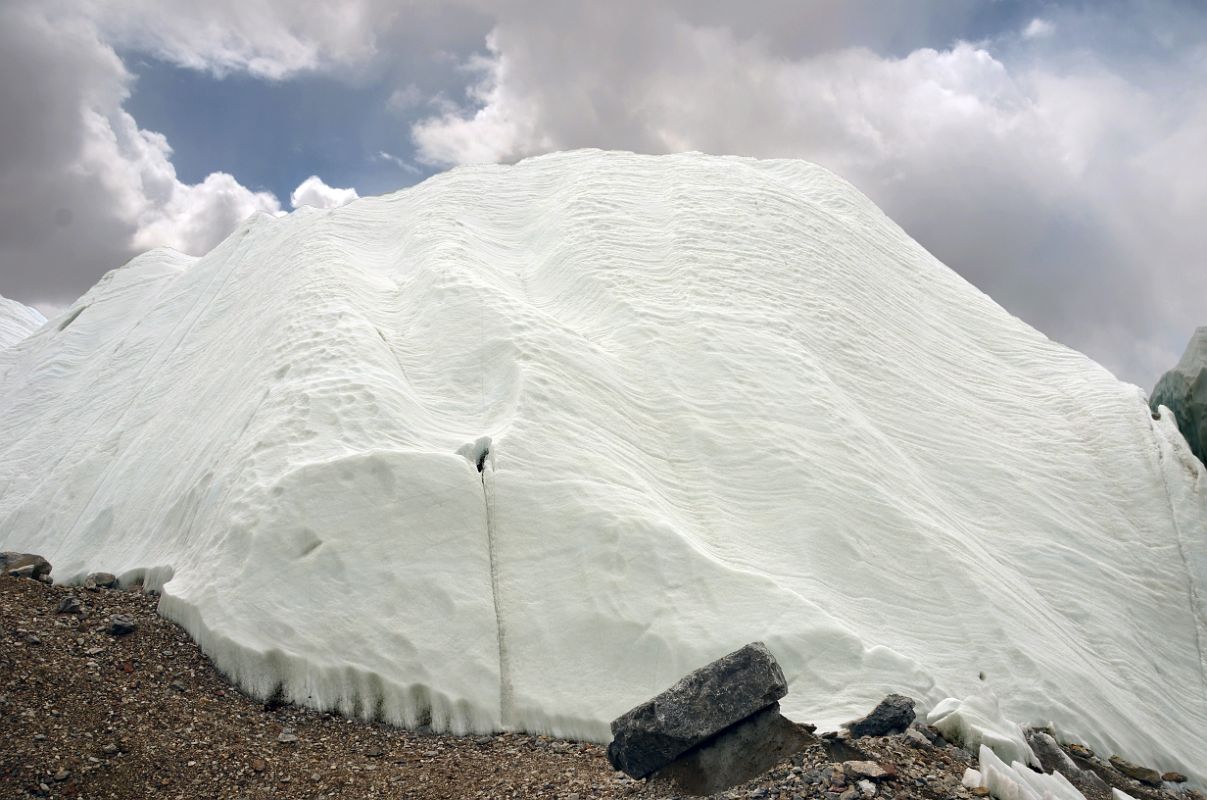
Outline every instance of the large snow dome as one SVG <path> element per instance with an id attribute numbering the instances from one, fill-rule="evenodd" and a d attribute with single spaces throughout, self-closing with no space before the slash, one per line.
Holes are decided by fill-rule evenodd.
<path id="1" fill-rule="evenodd" d="M 100 568 L 162 590 L 161 611 L 187 628 L 219 667 L 252 692 L 399 722 L 460 731 L 516 728 L 605 741 L 608 721 L 692 669 L 753 639 L 767 642 L 790 679 L 787 715 L 833 727 L 899 690 L 932 707 L 947 698 L 997 695 L 1004 715 L 1154 766 L 1206 777 L 1207 501 L 1203 472 L 1169 418 L 1152 420 L 1141 391 L 1023 324 L 927 253 L 846 182 L 810 163 L 682 155 L 659 157 L 589 151 L 452 171 L 404 191 L 331 210 L 251 219 L 203 259 L 155 250 L 112 272 L 54 323 L 0 352 L 0 546 L 47 555 L 60 582 Z"/>

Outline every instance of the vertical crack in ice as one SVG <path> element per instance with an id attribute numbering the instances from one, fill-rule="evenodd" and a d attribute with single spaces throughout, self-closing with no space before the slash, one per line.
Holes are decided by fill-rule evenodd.
<path id="1" fill-rule="evenodd" d="M 488 443 L 482 450 L 475 463 L 480 476 L 483 491 L 486 529 L 493 607 L 495 612 L 498 650 L 500 723 L 504 729 L 508 728 L 512 713 L 513 704 L 504 626 L 500 609 L 499 594 L 499 577 L 495 543 L 492 509 L 493 481 L 493 468 L 490 461 L 491 452 Z"/>

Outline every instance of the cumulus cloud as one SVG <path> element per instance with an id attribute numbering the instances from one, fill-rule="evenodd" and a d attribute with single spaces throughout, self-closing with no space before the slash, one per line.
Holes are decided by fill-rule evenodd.
<path id="1" fill-rule="evenodd" d="M 293 208 L 308 206 L 321 209 L 336 208 L 357 199 L 359 195 L 354 188 L 336 188 L 329 186 L 317 176 L 312 175 L 302 182 L 291 194 L 290 202 Z"/>
<path id="2" fill-rule="evenodd" d="M 769 157 L 803 157 L 830 167 L 867 193 L 939 257 L 1011 310 L 1050 335 L 1089 353 L 1123 376 L 1146 384 L 1175 356 L 1202 313 L 1189 299 L 1207 291 L 1207 270 L 1192 267 L 1204 244 L 1197 220 L 1207 214 L 1201 158 L 1192 149 L 1207 124 L 1207 103 L 1191 88 L 1207 78 L 1204 53 L 1160 70 L 1161 80 L 1145 83 L 1081 46 L 1064 62 L 1040 62 L 1007 51 L 1017 33 L 885 55 L 861 46 L 822 48 L 791 56 L 767 36 L 736 34 L 733 26 L 693 21 L 685 14 L 652 12 L 636 19 L 584 10 L 580 19 L 557 19 L 557 36 L 540 14 L 502 19 L 486 41 L 487 53 L 463 65 L 475 77 L 463 103 L 439 108 L 411 128 L 419 159 L 437 165 L 511 160 L 548 150 L 592 146 L 663 152 L 693 149 Z M 1032 40 L 1079 26 L 1034 19 L 1023 29 Z"/>
<path id="3" fill-rule="evenodd" d="M 71 6 L 14 2 L 0 10 L 0 185 L 23 190 L 0 192 L 0 274 L 4 292 L 44 308 L 73 299 L 101 275 L 143 249 L 164 244 L 191 254 L 203 254 L 253 211 L 279 212 L 279 203 L 273 194 L 249 190 L 227 174 L 215 172 L 196 185 L 180 181 L 171 162 L 171 149 L 162 135 L 142 129 L 123 108 L 132 79 L 111 45 L 102 39 L 92 19 Z"/>
<path id="4" fill-rule="evenodd" d="M 574 4 L 461 2 L 410 5 L 404 15 L 389 0 L 353 0 L 341 4 L 279 0 L 83 0 L 73 3 L 12 1 L 0 13 L 0 181 L 19 190 L 0 192 L 0 289 L 26 300 L 42 300 L 48 285 L 80 291 L 106 268 L 152 242 L 200 252 L 250 210 L 278 211 L 277 199 L 217 172 L 192 186 L 177 179 L 166 140 L 139 127 L 122 109 L 131 79 L 115 52 L 145 53 L 218 76 L 241 73 L 275 82 L 314 73 L 383 86 L 379 123 L 401 127 L 398 144 L 368 157 L 413 174 L 417 167 L 508 160 L 554 149 L 588 146 L 655 152 L 694 150 L 816 160 L 852 181 L 941 259 L 1042 331 L 1094 356 L 1122 376 L 1146 385 L 1176 356 L 1202 313 L 1195 300 L 1207 294 L 1202 218 L 1207 214 L 1207 167 L 1200 150 L 1207 133 L 1207 51 L 1198 35 L 1205 15 L 1191 4 L 970 3 L 954 0 L 885 5 L 877 0 L 752 1 L 739 8 L 722 0 Z M 348 196 L 316 179 L 294 192 L 291 203 L 333 204 Z"/>
<path id="5" fill-rule="evenodd" d="M 374 55 L 374 6 L 365 2 L 330 3 L 323 0 L 213 0 L 201 4 L 192 0 L 85 0 L 79 7 L 109 41 L 121 47 L 146 52 L 176 64 L 221 75 L 238 71 L 278 81 L 295 73 L 364 62 Z"/>

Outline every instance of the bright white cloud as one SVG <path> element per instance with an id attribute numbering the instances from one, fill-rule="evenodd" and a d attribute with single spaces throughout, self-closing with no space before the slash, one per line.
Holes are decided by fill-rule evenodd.
<path id="1" fill-rule="evenodd" d="M 82 110 L 84 127 L 88 134 L 74 169 L 83 175 L 95 176 L 107 187 L 114 206 L 134 227 L 131 246 L 137 251 L 159 246 L 167 246 L 192 255 L 204 254 L 234 229 L 240 221 L 256 211 L 275 213 L 280 211 L 279 203 L 272 193 L 250 191 L 227 173 L 213 172 L 197 185 L 180 182 L 170 160 L 171 150 L 163 135 L 140 129 L 132 116 L 119 109 L 107 116 L 91 108 Z"/>
<path id="2" fill-rule="evenodd" d="M 354 188 L 336 188 L 329 186 L 317 176 L 312 175 L 302 182 L 291 194 L 290 202 L 293 208 L 308 206 L 321 209 L 328 209 L 338 207 L 357 199 L 359 195 Z"/>
<path id="3" fill-rule="evenodd" d="M 1024 39 L 1035 39 L 1050 37 L 1055 31 L 1055 26 L 1050 22 L 1041 18 L 1033 18 L 1023 30 Z"/>
<path id="4" fill-rule="evenodd" d="M 545 132 L 539 109 L 528 96 L 516 93 L 516 82 L 510 81 L 510 60 L 499 50 L 494 33 L 485 40 L 490 57 L 474 57 L 466 65 L 466 71 L 478 77 L 467 90 L 468 99 L 479 108 L 466 115 L 459 107 L 446 103 L 442 114 L 416 122 L 411 131 L 419 159 L 426 164 L 443 165 L 497 162 L 532 153 L 557 149 L 557 143 L 551 132 Z"/>
<path id="5" fill-rule="evenodd" d="M 283 79 L 300 72 L 364 62 L 374 56 L 376 15 L 371 3 L 358 1 L 334 3 L 317 0 L 210 0 L 198 3 L 193 0 L 86 0 L 80 6 L 109 42 L 152 54 L 176 64 L 221 75 L 231 72 L 245 72 L 272 80 Z"/>

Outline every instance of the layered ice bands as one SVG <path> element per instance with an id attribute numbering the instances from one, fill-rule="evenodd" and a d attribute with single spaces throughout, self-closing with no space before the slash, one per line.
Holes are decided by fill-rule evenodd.
<path id="1" fill-rule="evenodd" d="M 0 351 L 23 339 L 43 325 L 46 321 L 42 314 L 34 309 L 0 295 Z"/>
<path id="2" fill-rule="evenodd" d="M 1021 323 L 928 254 L 850 185 L 809 163 L 682 155 L 657 157 L 587 151 L 454 171 L 390 196 L 362 199 L 340 209 L 252 219 L 201 260 L 156 250 L 111 273 L 60 318 L 0 353 L 0 546 L 47 555 L 60 582 L 100 568 L 163 590 L 162 611 L 190 631 L 219 667 L 252 692 L 399 722 L 459 731 L 517 728 L 606 741 L 609 721 L 695 668 L 754 639 L 768 644 L 791 682 L 784 713 L 829 727 L 861 715 L 891 690 L 917 697 L 923 712 L 945 699 L 997 694 L 1002 717 L 1207 781 L 1207 532 L 1206 475 L 1169 418 L 1152 419 L 1141 391 Z"/>

